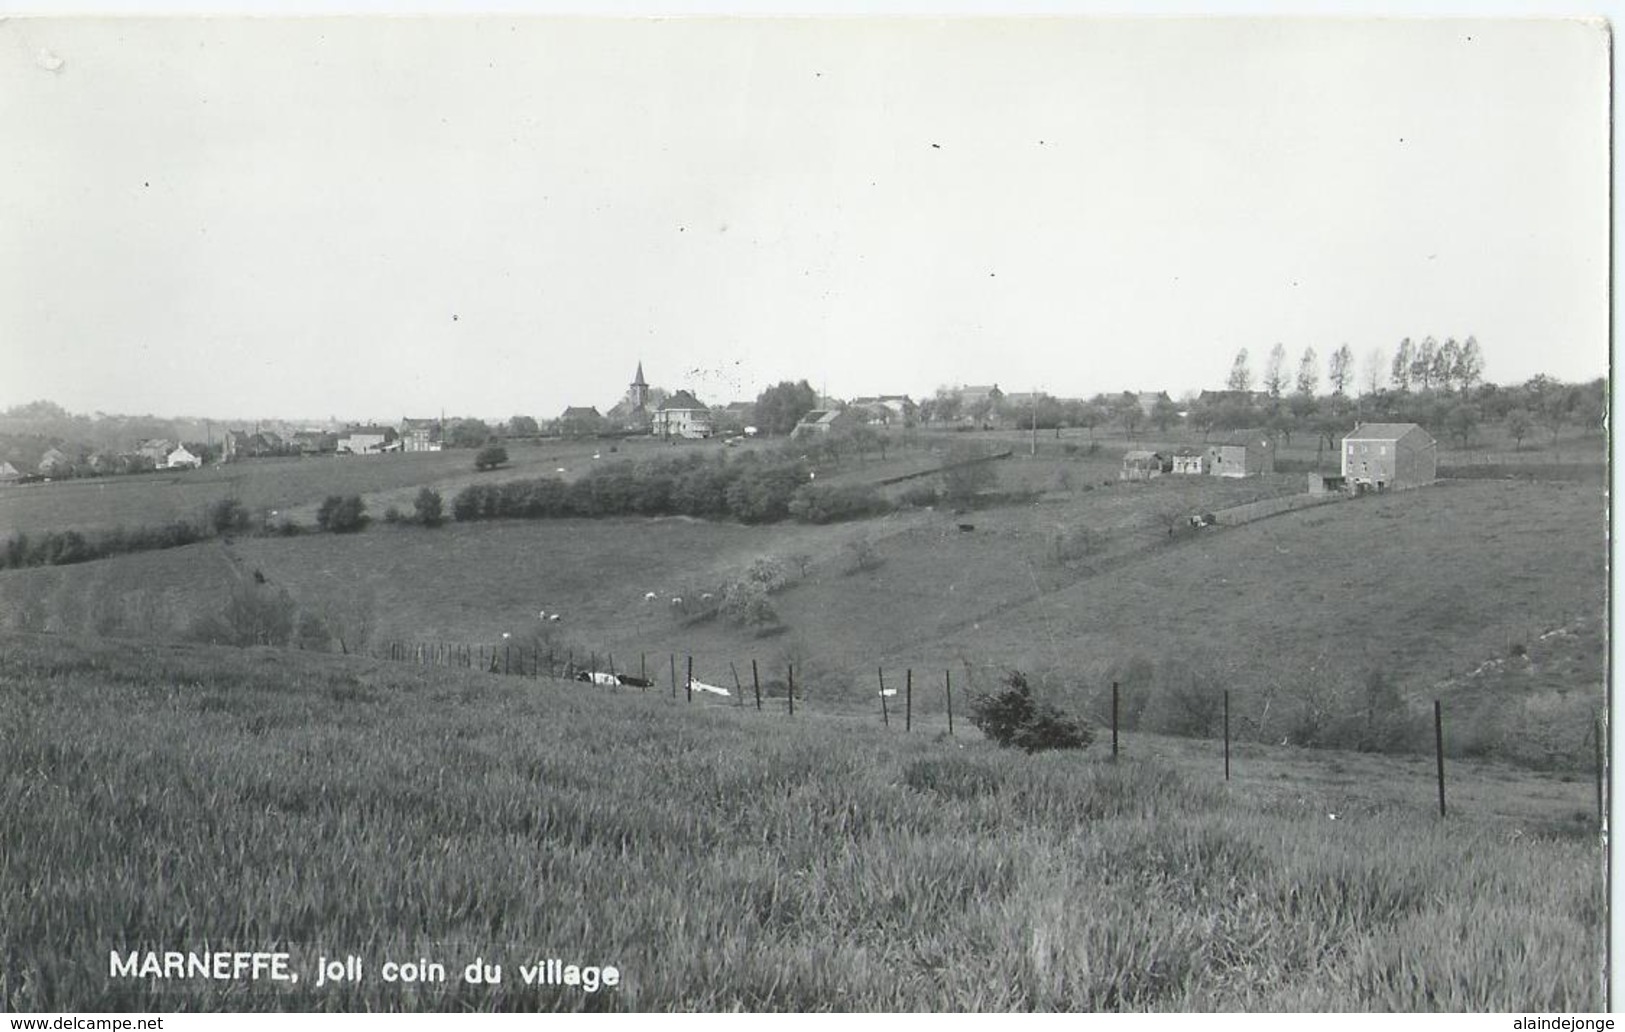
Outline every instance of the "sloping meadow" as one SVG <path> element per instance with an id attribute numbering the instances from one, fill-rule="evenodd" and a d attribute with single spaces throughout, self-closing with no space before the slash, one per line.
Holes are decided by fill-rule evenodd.
<path id="1" fill-rule="evenodd" d="M 836 716 L 685 703 L 667 695 L 259 650 L 73 643 L 44 635 L 6 637 L 0 662 L 0 984 L 9 1010 L 371 1009 L 858 1010 L 1338 1009 L 1599 1010 L 1605 916 L 1599 849 L 1589 839 L 1507 834 L 1505 825 L 1387 811 L 1338 821 L 1268 805 L 1170 762 L 1108 759 L 1107 750 L 1027 757 L 979 741 L 897 733 Z M 304 976 L 298 985 L 108 977 L 112 951 L 286 950 Z M 546 958 L 619 969 L 616 988 L 526 984 L 518 968 Z M 444 962 L 445 983 L 384 982 L 384 960 Z M 364 977 L 315 987 L 317 958 L 360 957 Z M 501 983 L 466 983 L 469 963 L 503 966 Z"/>

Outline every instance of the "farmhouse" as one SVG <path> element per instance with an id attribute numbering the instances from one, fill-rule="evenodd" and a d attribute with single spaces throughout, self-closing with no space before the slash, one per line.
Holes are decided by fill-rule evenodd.
<path id="1" fill-rule="evenodd" d="M 292 439 L 292 444 L 303 455 L 321 454 L 330 454 L 337 450 L 338 435 L 332 433 L 316 430 L 295 432 Z"/>
<path id="2" fill-rule="evenodd" d="M 1151 392 L 1146 390 L 1137 393 L 1135 397 L 1144 418 L 1149 419 L 1154 416 L 1157 405 L 1161 402 L 1174 403 L 1166 391 Z"/>
<path id="3" fill-rule="evenodd" d="M 1343 439 L 1342 474 L 1347 488 L 1354 491 L 1399 489 L 1430 484 L 1436 479 L 1437 452 L 1435 439 L 1415 423 L 1371 423 L 1358 426 Z"/>
<path id="4" fill-rule="evenodd" d="M 171 468 L 199 468 L 202 464 L 202 458 L 188 450 L 183 444 L 175 448 L 165 459 L 164 466 Z"/>
<path id="5" fill-rule="evenodd" d="M 1274 445 L 1269 435 L 1264 430 L 1237 430 L 1207 448 L 1208 470 L 1211 475 L 1225 477 L 1242 477 L 1274 473 Z"/>
<path id="6" fill-rule="evenodd" d="M 571 437 L 594 436 L 604 429 L 604 418 L 594 406 L 568 406 L 555 423 L 555 430 L 561 435 Z"/>
<path id="7" fill-rule="evenodd" d="M 828 434 L 837 429 L 863 421 L 861 417 L 852 413 L 848 410 L 826 409 L 821 408 L 808 411 L 791 431 L 792 438 L 797 438 Z"/>
<path id="8" fill-rule="evenodd" d="M 5 486 L 19 483 L 23 475 L 11 464 L 5 461 L 0 461 L 0 486 Z"/>
<path id="9" fill-rule="evenodd" d="M 169 453 L 174 450 L 175 444 L 165 439 L 150 439 L 141 442 L 137 447 L 136 452 L 147 459 L 155 466 L 162 466 L 165 462 Z"/>
<path id="10" fill-rule="evenodd" d="M 697 439 L 709 437 L 712 431 L 710 410 L 691 393 L 685 390 L 680 390 L 661 403 L 653 418 L 653 432 L 660 437 Z"/>
<path id="11" fill-rule="evenodd" d="M 416 418 L 402 417 L 399 429 L 399 436 L 401 443 L 401 450 L 408 452 L 437 452 L 443 449 L 443 428 L 440 420 L 431 418 Z"/>
<path id="12" fill-rule="evenodd" d="M 375 454 L 395 449 L 398 436 L 393 427 L 370 425 L 351 428 L 346 435 L 338 438 L 337 449 L 338 453 L 361 454 Z"/>
<path id="13" fill-rule="evenodd" d="M 1185 475 L 1206 475 L 1208 471 L 1208 457 L 1206 453 L 1187 447 L 1179 450 L 1171 458 L 1171 473 Z"/>
<path id="14" fill-rule="evenodd" d="M 1120 480 L 1148 480 L 1160 476 L 1170 468 L 1168 463 L 1160 453 L 1141 450 L 1132 450 L 1125 454 L 1119 476 Z"/>

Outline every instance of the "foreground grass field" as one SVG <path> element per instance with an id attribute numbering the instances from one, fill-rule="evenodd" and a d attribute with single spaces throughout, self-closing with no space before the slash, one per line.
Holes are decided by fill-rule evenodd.
<path id="1" fill-rule="evenodd" d="M 0 996 L 11 1010 L 178 1009 L 1344 1009 L 1564 1011 L 1600 1009 L 1605 887 L 1587 783 L 1454 763 L 1452 815 L 1438 819 L 1428 778 L 1407 761 L 1250 746 L 1236 754 L 1236 781 L 1224 784 L 1209 744 L 1131 735 L 1118 765 L 1101 742 L 1085 753 L 1031 757 L 999 752 L 976 738 L 890 731 L 810 705 L 791 720 L 781 712 L 673 702 L 668 696 L 279 651 L 75 642 L 53 635 L 6 635 L 0 645 Z M 290 950 L 308 975 L 297 988 L 252 991 L 108 979 L 109 950 L 206 948 Z M 439 959 L 454 973 L 447 987 L 405 988 L 368 977 L 355 986 L 312 988 L 316 956 L 361 955 L 371 975 L 385 959 Z M 514 966 L 547 957 L 620 967 L 625 984 L 600 993 L 524 986 Z M 500 986 L 463 986 L 455 973 L 478 956 L 507 970 Z"/>

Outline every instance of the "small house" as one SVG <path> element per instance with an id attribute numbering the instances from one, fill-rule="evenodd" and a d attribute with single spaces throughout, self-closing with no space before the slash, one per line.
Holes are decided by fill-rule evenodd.
<path id="1" fill-rule="evenodd" d="M 398 435 L 393 427 L 369 425 L 353 428 L 338 439 L 337 448 L 338 453 L 361 454 L 377 454 L 397 448 Z"/>
<path id="2" fill-rule="evenodd" d="M 1210 475 L 1224 477 L 1243 477 L 1274 473 L 1274 444 L 1268 433 L 1262 430 L 1237 430 L 1210 444 L 1207 449 L 1208 471 Z"/>
<path id="3" fill-rule="evenodd" d="M 597 435 L 606 428 L 605 417 L 593 406 L 567 406 L 554 425 L 558 434 L 569 437 L 581 437 Z"/>
<path id="4" fill-rule="evenodd" d="M 167 455 L 163 464 L 166 468 L 198 468 L 202 466 L 202 458 L 188 450 L 184 445 L 180 445 Z"/>
<path id="5" fill-rule="evenodd" d="M 401 450 L 408 452 L 437 452 L 443 449 L 443 428 L 440 420 L 432 418 L 413 418 L 403 417 L 399 429 L 399 436 L 401 443 Z"/>
<path id="6" fill-rule="evenodd" d="M 1182 448 L 1171 457 L 1171 473 L 1178 475 L 1206 475 L 1208 471 L 1208 458 L 1206 453 L 1190 448 Z"/>
<path id="7" fill-rule="evenodd" d="M 1148 480 L 1162 475 L 1171 468 L 1171 464 L 1159 453 L 1141 450 L 1134 450 L 1125 453 L 1119 476 L 1120 480 Z"/>
<path id="8" fill-rule="evenodd" d="M 7 486 L 19 483 L 23 475 L 10 463 L 0 459 L 0 486 Z"/>
<path id="9" fill-rule="evenodd" d="M 1358 426 L 1342 440 L 1342 474 L 1347 490 L 1355 492 L 1370 490 L 1380 491 L 1420 486 L 1433 483 L 1437 473 L 1437 451 L 1435 439 L 1416 423 L 1371 423 Z"/>
<path id="10" fill-rule="evenodd" d="M 812 409 L 807 412 L 791 431 L 792 439 L 816 435 L 826 435 L 837 429 L 854 423 L 861 422 L 861 418 L 853 414 L 848 410 L 826 409 Z"/>

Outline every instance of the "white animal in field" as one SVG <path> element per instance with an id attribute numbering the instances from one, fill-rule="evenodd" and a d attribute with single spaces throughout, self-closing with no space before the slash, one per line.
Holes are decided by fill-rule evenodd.
<path id="1" fill-rule="evenodd" d="M 880 690 L 879 695 L 886 697 L 892 697 L 897 695 L 897 689 L 894 688 L 890 689 Z"/>
<path id="2" fill-rule="evenodd" d="M 702 594 L 700 599 L 703 601 L 711 601 L 714 597 L 712 593 L 707 592 Z"/>
<path id="3" fill-rule="evenodd" d="M 731 694 L 727 689 L 717 686 L 705 683 L 698 680 L 695 680 L 690 683 L 693 690 L 722 696 L 728 696 Z"/>
<path id="4" fill-rule="evenodd" d="M 575 676 L 576 681 L 604 686 L 615 686 L 621 683 L 615 675 L 603 672 L 591 671 L 578 671 Z"/>
<path id="5" fill-rule="evenodd" d="M 658 596 L 655 592 L 651 591 L 646 593 L 644 597 L 645 601 L 649 601 L 654 599 Z"/>
<path id="6" fill-rule="evenodd" d="M 680 597 L 673 597 L 670 604 L 674 607 L 682 607 L 684 604 L 684 600 Z"/>
<path id="7" fill-rule="evenodd" d="M 562 618 L 561 614 L 557 613 L 553 613 L 548 616 L 549 622 L 560 622 Z"/>

